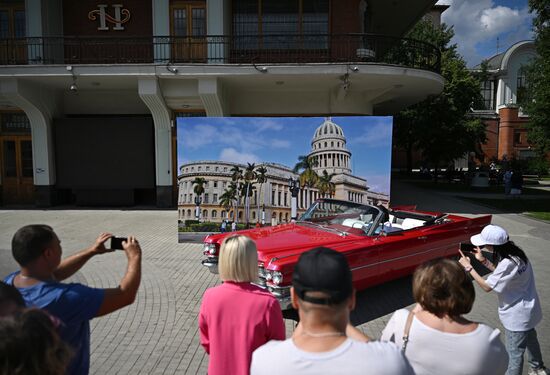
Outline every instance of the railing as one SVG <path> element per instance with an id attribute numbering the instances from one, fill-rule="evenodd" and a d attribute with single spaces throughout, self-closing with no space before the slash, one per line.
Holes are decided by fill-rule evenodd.
<path id="1" fill-rule="evenodd" d="M 0 65 L 57 64 L 176 64 L 181 63 L 190 64 L 252 64 L 319 63 L 364 62 L 391 64 L 439 72 L 440 68 L 440 52 L 432 45 L 415 40 L 371 34 L 346 34 L 344 35 L 274 35 L 252 36 L 204 36 L 184 37 L 162 36 L 140 37 L 33 37 L 14 39 L 0 39 Z"/>

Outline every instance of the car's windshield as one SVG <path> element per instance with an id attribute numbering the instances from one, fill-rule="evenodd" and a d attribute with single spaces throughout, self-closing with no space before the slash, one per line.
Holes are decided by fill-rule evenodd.
<path id="1" fill-rule="evenodd" d="M 328 200 L 319 200 L 312 205 L 297 221 L 299 223 L 311 223 L 318 224 L 327 229 L 333 229 L 345 232 L 362 233 L 357 231 L 358 229 L 367 235 L 371 227 L 381 213 L 376 207 L 357 204 L 351 202 Z"/>

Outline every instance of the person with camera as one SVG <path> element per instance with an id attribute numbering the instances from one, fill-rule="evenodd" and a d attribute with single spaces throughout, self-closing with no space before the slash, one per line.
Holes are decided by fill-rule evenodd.
<path id="1" fill-rule="evenodd" d="M 467 273 L 469 273 L 485 292 L 496 291 L 499 302 L 499 317 L 505 329 L 506 346 L 509 356 L 507 375 L 521 375 L 523 370 L 524 353 L 527 349 L 529 367 L 530 367 L 529 375 L 543 375 L 550 374 L 550 372 L 544 365 L 535 327 L 542 319 L 542 311 L 535 285 L 534 274 L 531 264 L 523 250 L 509 240 L 509 234 L 502 228 L 495 225 L 487 225 L 480 233 L 471 237 L 470 241 L 475 247 L 473 251 L 475 258 L 485 266 L 492 273 L 486 280 L 472 267 L 470 258 L 465 256 L 463 252 L 459 250 L 461 257 L 459 261 Z M 482 252 L 481 247 L 493 254 L 493 262 L 486 258 Z"/>
<path id="2" fill-rule="evenodd" d="M 507 369 L 508 358 L 505 348 L 500 339 L 500 331 L 484 324 L 471 321 L 462 316 L 471 311 L 475 298 L 475 290 L 468 275 L 458 262 L 447 259 L 430 261 L 421 265 L 415 270 L 412 283 L 413 295 L 417 305 L 411 311 L 404 309 L 396 310 L 382 333 L 381 340 L 394 342 L 401 347 L 417 375 L 439 374 L 456 375 L 462 374 L 477 375 L 491 374 L 496 375 L 503 375 Z"/>
<path id="3" fill-rule="evenodd" d="M 106 289 L 93 288 L 77 283 L 62 283 L 62 281 L 72 276 L 84 266 L 92 257 L 114 251 L 106 248 L 105 243 L 112 235 L 108 233 L 101 233 L 92 246 L 62 260 L 61 242 L 51 227 L 46 225 L 27 225 L 17 230 L 12 240 L 12 254 L 21 269 L 7 276 L 4 281 L 18 288 L 28 307 L 39 307 L 62 321 L 59 331 L 62 340 L 68 344 L 74 353 L 66 374 L 88 374 L 90 355 L 90 330 L 89 321 L 94 318 L 108 314 L 133 303 L 138 290 L 141 278 L 141 249 L 137 240 L 131 236 L 124 240 L 121 245 L 127 256 L 128 264 L 126 272 L 117 287 Z"/>

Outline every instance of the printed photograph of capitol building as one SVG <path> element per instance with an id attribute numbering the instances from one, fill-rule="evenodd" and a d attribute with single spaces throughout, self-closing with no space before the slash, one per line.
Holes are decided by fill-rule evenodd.
<path id="1" fill-rule="evenodd" d="M 325 197 L 367 204 L 388 204 L 390 199 L 390 185 L 392 117 L 270 117 L 218 118 L 197 117 L 177 118 L 178 186 L 178 221 L 180 228 L 187 227 L 185 231 L 219 231 L 221 223 L 225 221 L 229 231 L 234 221 L 240 230 L 248 226 L 273 225 L 291 222 L 291 188 L 296 185 L 298 218 L 316 199 Z"/>

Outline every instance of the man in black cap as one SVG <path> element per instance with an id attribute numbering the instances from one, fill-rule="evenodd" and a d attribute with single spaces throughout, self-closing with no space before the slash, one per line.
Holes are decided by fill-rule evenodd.
<path id="1" fill-rule="evenodd" d="M 251 375 L 278 374 L 298 374 L 302 375 L 315 374 L 414 374 L 413 370 L 397 346 L 390 343 L 374 342 L 361 342 L 351 339 L 346 333 L 346 328 L 349 322 L 349 313 L 355 308 L 355 292 L 353 288 L 351 271 L 344 255 L 331 249 L 319 247 L 302 254 L 294 270 L 291 297 L 293 307 L 298 310 L 300 322 L 291 339 L 283 341 L 271 341 L 256 350 L 253 354 L 251 368 Z"/>

